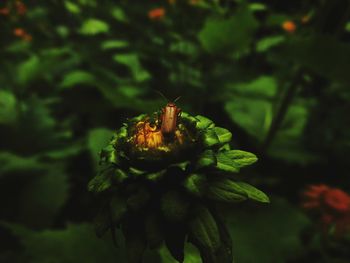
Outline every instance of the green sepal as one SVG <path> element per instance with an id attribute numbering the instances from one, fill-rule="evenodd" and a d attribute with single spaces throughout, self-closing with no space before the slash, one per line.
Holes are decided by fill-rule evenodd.
<path id="1" fill-rule="evenodd" d="M 125 220 L 127 221 L 123 223 L 122 228 L 123 234 L 125 238 L 125 243 L 127 254 L 127 262 L 130 263 L 141 263 L 142 261 L 143 255 L 146 249 L 147 245 L 146 240 L 144 236 L 143 230 L 141 226 L 141 222 L 130 222 L 129 220 Z"/>
<path id="2" fill-rule="evenodd" d="M 165 218 L 171 222 L 179 222 L 185 220 L 188 212 L 189 204 L 184 195 L 176 191 L 172 190 L 164 194 L 161 199 L 161 209 L 163 214 Z"/>
<path id="3" fill-rule="evenodd" d="M 240 150 L 231 150 L 229 151 L 225 151 L 225 155 L 232 159 L 236 165 L 240 168 L 246 166 L 248 166 L 256 162 L 258 159 L 256 155 L 252 153 Z"/>
<path id="4" fill-rule="evenodd" d="M 120 183 L 121 183 L 127 179 L 128 177 L 127 172 L 126 174 L 123 170 L 119 169 L 115 169 L 113 178 L 112 179 L 117 182 Z"/>
<path id="5" fill-rule="evenodd" d="M 218 228 L 216 223 L 212 215 L 208 209 L 205 206 L 199 205 L 194 209 L 194 215 L 193 219 L 189 223 L 189 235 L 194 244 L 199 247 L 214 253 L 220 248 L 221 244 L 220 236 Z"/>
<path id="6" fill-rule="evenodd" d="M 110 188 L 112 184 L 111 175 L 110 171 L 106 171 L 102 173 L 101 173 L 90 180 L 88 184 L 88 191 L 98 193 L 105 191 Z"/>
<path id="7" fill-rule="evenodd" d="M 156 182 L 162 179 L 165 174 L 166 174 L 166 170 L 165 169 L 158 172 L 150 173 L 146 174 L 146 178 L 151 181 Z"/>
<path id="8" fill-rule="evenodd" d="M 215 125 L 213 121 L 203 116 L 199 115 L 195 116 L 196 121 L 197 119 L 196 127 L 198 130 L 202 130 L 215 127 Z"/>
<path id="9" fill-rule="evenodd" d="M 94 228 L 96 236 L 100 238 L 104 235 L 111 226 L 111 222 L 110 217 L 107 210 L 99 212 L 94 219 Z"/>
<path id="10" fill-rule="evenodd" d="M 211 166 L 215 166 L 217 162 L 215 154 L 212 150 L 206 150 L 202 153 L 201 153 L 197 161 L 196 165 L 196 169 L 206 168 L 207 167 Z"/>
<path id="11" fill-rule="evenodd" d="M 145 234 L 147 242 L 148 245 L 150 249 L 154 249 L 160 246 L 164 240 L 160 221 L 155 213 L 151 213 L 146 216 L 145 221 Z"/>
<path id="12" fill-rule="evenodd" d="M 168 249 L 170 253 L 178 262 L 182 263 L 184 260 L 184 247 L 186 236 L 186 231 L 183 225 L 179 225 L 177 224 L 175 225 L 167 225 L 167 227 L 165 233 L 165 244 Z"/>
<path id="13" fill-rule="evenodd" d="M 205 175 L 203 174 L 191 174 L 184 180 L 183 185 L 186 191 L 191 194 L 195 196 L 200 197 L 204 195 L 206 191 L 207 187 L 207 180 Z"/>
<path id="14" fill-rule="evenodd" d="M 218 152 L 216 156 L 217 160 L 217 163 L 216 168 L 223 171 L 233 173 L 238 173 L 239 171 L 239 165 L 235 163 L 229 153 L 231 151 L 221 151 L 223 152 Z"/>
<path id="15" fill-rule="evenodd" d="M 111 219 L 114 225 L 118 225 L 127 211 L 127 208 L 125 200 L 118 196 L 113 196 L 110 202 L 110 211 Z"/>
<path id="16" fill-rule="evenodd" d="M 212 129 L 206 129 L 202 135 L 202 138 L 203 144 L 206 148 L 210 148 L 215 146 L 221 143 L 214 129 L 210 128 Z"/>
<path id="17" fill-rule="evenodd" d="M 236 182 L 240 187 L 242 189 L 245 191 L 249 199 L 251 199 L 259 202 L 268 203 L 270 202 L 269 198 L 265 193 L 249 184 L 248 184 L 244 182 Z"/>
<path id="18" fill-rule="evenodd" d="M 218 138 L 220 142 L 220 143 L 224 144 L 230 142 L 232 138 L 232 133 L 226 129 L 224 128 L 218 127 L 214 127 L 214 129 Z"/>
<path id="19" fill-rule="evenodd" d="M 150 198 L 150 194 L 148 190 L 144 187 L 137 187 L 133 193 L 131 194 L 127 200 L 127 205 L 128 209 L 134 212 L 137 212 L 141 210 L 148 202 Z"/>
<path id="20" fill-rule="evenodd" d="M 187 126 L 192 126 L 196 127 L 196 124 L 198 120 L 197 119 L 186 112 L 182 112 L 181 115 L 181 122 L 187 124 L 189 125 Z"/>
<path id="21" fill-rule="evenodd" d="M 207 193 L 207 197 L 213 200 L 231 203 L 238 202 L 246 200 L 248 196 L 245 190 L 241 188 L 239 184 L 229 179 L 220 179 L 214 181 L 209 185 Z"/>

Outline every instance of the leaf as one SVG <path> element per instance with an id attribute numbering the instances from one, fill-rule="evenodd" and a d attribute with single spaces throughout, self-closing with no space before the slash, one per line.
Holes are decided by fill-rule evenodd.
<path id="1" fill-rule="evenodd" d="M 8 152 L 0 152 L 0 177 L 6 175 L 4 174 L 21 172 L 38 171 L 42 171 L 48 168 L 47 167 L 47 166 L 39 161 L 36 157 L 24 157 Z"/>
<path id="2" fill-rule="evenodd" d="M 101 20 L 93 18 L 91 18 L 84 21 L 80 29 L 80 33 L 84 35 L 95 35 L 109 32 L 109 25 L 105 22 Z"/>
<path id="3" fill-rule="evenodd" d="M 226 129 L 219 127 L 214 127 L 214 129 L 218 138 L 220 142 L 220 143 L 224 144 L 230 142 L 232 138 L 232 133 Z"/>
<path id="4" fill-rule="evenodd" d="M 246 183 L 242 182 L 237 182 L 238 185 L 245 191 L 249 198 L 250 199 L 261 202 L 266 203 L 270 203 L 269 198 L 266 194 L 254 187 Z"/>
<path id="5" fill-rule="evenodd" d="M 103 42 L 102 41 L 101 48 L 102 50 L 106 50 L 115 49 L 124 48 L 129 46 L 129 42 L 128 42 L 124 40 L 108 40 Z"/>
<path id="6" fill-rule="evenodd" d="M 256 262 L 257 258 L 259 263 L 285 262 L 287 258 L 295 258 L 295 255 L 302 255 L 305 251 L 305 244 L 301 241 L 300 236 L 311 223 L 306 216 L 298 207 L 283 199 L 275 197 L 273 197 L 268 208 L 258 209 L 255 206 L 232 210 L 225 218 L 234 244 L 234 257 L 236 262 Z"/>
<path id="7" fill-rule="evenodd" d="M 186 231 L 183 226 L 175 225 L 168 225 L 168 226 L 165 232 L 165 242 L 166 246 L 173 257 L 179 262 L 183 262 L 185 257 L 184 248 L 186 236 Z"/>
<path id="8" fill-rule="evenodd" d="M 128 20 L 125 13 L 123 9 L 118 7 L 114 7 L 116 8 L 113 8 L 111 12 L 113 17 L 117 20 L 121 22 L 127 22 Z"/>
<path id="9" fill-rule="evenodd" d="M 241 188 L 239 184 L 229 179 L 222 179 L 211 182 L 209 185 L 207 196 L 209 198 L 217 201 L 230 203 L 234 203 L 246 200 L 248 196 L 246 192 L 243 188 Z"/>
<path id="10" fill-rule="evenodd" d="M 220 144 L 219 138 L 218 137 L 214 129 L 213 128 L 205 130 L 205 131 L 202 136 L 204 137 L 202 138 L 204 146 L 208 148 L 211 147 L 215 146 L 219 144 Z"/>
<path id="11" fill-rule="evenodd" d="M 99 262 L 110 263 L 114 263 L 116 258 L 118 258 L 118 262 L 126 262 L 124 256 L 124 252 L 120 250 L 116 250 L 113 246 L 112 242 L 105 240 L 96 238 L 92 226 L 88 224 L 70 224 L 65 228 L 57 230 L 53 230 L 33 231 L 15 224 L 9 223 L 5 223 L 4 225 L 12 231 L 14 235 L 18 237 L 22 246 L 24 247 L 24 257 L 34 263 L 61 262 L 65 262 L 70 263 L 82 261 L 86 263 L 94 263 Z"/>
<path id="12" fill-rule="evenodd" d="M 195 116 L 195 118 L 197 120 L 196 127 L 197 129 L 202 130 L 209 128 L 213 128 L 215 125 L 212 120 L 209 119 L 203 116 L 199 115 Z"/>
<path id="13" fill-rule="evenodd" d="M 18 65 L 17 70 L 16 78 L 17 82 L 21 85 L 26 85 L 30 83 L 31 81 L 35 79 L 40 72 L 40 61 L 38 56 L 34 55 L 31 56 L 31 57 Z"/>
<path id="14" fill-rule="evenodd" d="M 286 40 L 286 37 L 282 35 L 277 35 L 273 36 L 270 36 L 263 38 L 260 40 L 258 42 L 256 46 L 256 51 L 260 53 L 261 53 L 265 52 L 274 47 L 277 46 L 282 43 Z"/>
<path id="15" fill-rule="evenodd" d="M 258 26 L 258 23 L 248 8 L 240 8 L 234 16 L 227 18 L 209 17 L 206 21 L 202 29 L 198 35 L 199 40 L 202 45 L 204 49 L 210 53 L 214 53 L 234 51 L 239 54 L 247 50 L 251 43 L 253 39 L 254 33 Z"/>
<path id="16" fill-rule="evenodd" d="M 201 248 L 208 250 L 212 253 L 214 253 L 220 248 L 221 244 L 219 231 L 216 223 L 213 217 L 207 208 L 203 206 L 197 206 L 194 210 L 194 217 L 189 223 L 189 234 L 191 238 L 195 245 Z"/>
<path id="17" fill-rule="evenodd" d="M 196 169 L 207 168 L 205 167 L 214 166 L 216 165 L 216 157 L 213 151 L 211 150 L 206 150 L 202 153 L 201 153 L 196 163 Z"/>
<path id="18" fill-rule="evenodd" d="M 76 4 L 70 1 L 64 1 L 64 4 L 67 10 L 72 13 L 75 14 L 79 14 L 81 12 L 80 7 Z"/>
<path id="19" fill-rule="evenodd" d="M 108 144 L 111 139 L 113 135 L 113 131 L 108 129 L 102 128 L 98 128 L 90 130 L 87 136 L 87 141 L 88 139 L 87 145 L 91 155 L 96 168 L 98 167 L 99 159 L 99 154 L 104 147 Z"/>
<path id="20" fill-rule="evenodd" d="M 17 100 L 13 93 L 6 90 L 0 90 L 0 124 L 4 124 L 7 125 L 15 123 L 18 117 Z"/>
<path id="21" fill-rule="evenodd" d="M 229 151 L 221 151 L 223 152 L 218 152 L 216 156 L 217 158 L 217 166 L 216 164 L 217 169 L 227 172 L 229 172 L 238 173 L 239 171 L 240 166 L 236 163 L 234 161 L 231 156 L 230 157 Z"/>
<path id="22" fill-rule="evenodd" d="M 150 75 L 147 71 L 143 69 L 138 56 L 139 55 L 131 53 L 129 54 L 118 54 L 114 56 L 113 55 L 113 60 L 128 67 L 132 73 L 133 77 L 136 81 L 141 82 L 148 80 L 151 76 Z"/>
<path id="23" fill-rule="evenodd" d="M 229 151 L 225 151 L 225 154 L 231 158 L 235 163 L 240 168 L 251 165 L 251 164 L 255 163 L 258 159 L 255 154 L 248 152 L 240 150 L 231 150 Z"/>
<path id="24" fill-rule="evenodd" d="M 87 85 L 94 85 L 96 82 L 95 76 L 94 75 L 90 73 L 85 71 L 77 70 L 78 71 L 73 71 L 65 75 L 60 85 L 63 88 L 69 88 L 78 85 L 86 84 Z"/>
<path id="25" fill-rule="evenodd" d="M 200 197 L 205 193 L 207 186 L 207 180 L 204 174 L 190 174 L 184 181 L 184 183 L 183 183 L 186 190 L 187 191 L 195 196 Z"/>
<path id="26" fill-rule="evenodd" d="M 38 176 L 28 183 L 20 194 L 19 220 L 27 225 L 34 227 L 38 227 L 51 226 L 56 216 L 68 199 L 69 185 L 67 173 L 62 167 L 52 167 L 48 173 Z"/>
<path id="27" fill-rule="evenodd" d="M 160 221 L 155 213 L 151 213 L 146 216 L 145 221 L 145 231 L 147 242 L 151 250 L 159 247 L 162 244 L 163 240 L 163 235 L 161 227 Z"/>
<path id="28" fill-rule="evenodd" d="M 128 263 L 138 263 L 142 262 L 143 255 L 145 251 L 146 247 L 146 241 L 144 236 L 143 235 L 141 227 L 139 222 L 126 222 L 122 227 L 123 232 L 125 239 L 125 244 L 126 246 Z"/>

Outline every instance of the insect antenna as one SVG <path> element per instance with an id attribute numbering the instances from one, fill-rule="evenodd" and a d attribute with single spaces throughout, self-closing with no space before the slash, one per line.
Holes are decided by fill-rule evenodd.
<path id="1" fill-rule="evenodd" d="M 180 96 L 178 97 L 173 101 L 174 103 L 180 99 L 182 97 Z"/>
<path id="2" fill-rule="evenodd" d="M 165 96 L 165 95 L 158 90 L 152 90 L 157 93 L 167 102 L 169 101 Z"/>

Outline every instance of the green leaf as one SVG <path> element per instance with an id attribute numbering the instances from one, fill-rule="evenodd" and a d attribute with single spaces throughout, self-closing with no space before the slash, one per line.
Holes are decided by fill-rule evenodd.
<path id="1" fill-rule="evenodd" d="M 18 115 L 17 100 L 13 93 L 6 90 L 0 90 L 0 124 L 12 124 L 16 122 Z"/>
<path id="2" fill-rule="evenodd" d="M 110 188 L 112 184 L 110 174 L 109 176 L 103 173 L 96 176 L 93 179 L 92 178 L 88 184 L 88 189 L 90 192 L 99 193 L 104 191 Z"/>
<path id="3" fill-rule="evenodd" d="M 81 12 L 80 7 L 76 4 L 70 1 L 64 1 L 64 4 L 67 10 L 72 13 L 75 14 L 79 14 Z"/>
<path id="4" fill-rule="evenodd" d="M 232 150 L 228 151 L 225 151 L 225 154 L 230 157 L 239 168 L 246 166 L 248 166 L 256 162 L 258 159 L 255 154 L 248 152 L 240 150 Z"/>
<path id="5" fill-rule="evenodd" d="M 216 158 L 214 152 L 211 150 L 206 150 L 202 153 L 201 153 L 197 161 L 196 165 L 196 169 L 199 169 L 211 166 L 215 166 L 216 164 Z"/>
<path id="6" fill-rule="evenodd" d="M 219 231 L 216 223 L 213 217 L 207 208 L 203 206 L 198 206 L 193 210 L 194 217 L 189 223 L 189 234 L 192 240 L 196 245 L 200 247 L 208 250 L 213 253 L 214 253 L 219 249 L 221 244 Z"/>
<path id="7" fill-rule="evenodd" d="M 124 48 L 129 46 L 129 42 L 128 42 L 124 40 L 108 40 L 103 42 L 102 41 L 101 48 L 102 50 L 106 50 L 115 49 Z"/>
<path id="8" fill-rule="evenodd" d="M 198 197 L 200 197 L 205 193 L 207 186 L 207 180 L 204 174 L 190 174 L 184 181 L 184 183 L 183 183 L 186 190 L 187 191 L 192 194 Z"/>
<path id="9" fill-rule="evenodd" d="M 103 33 L 107 33 L 109 30 L 109 25 L 105 22 L 101 20 L 93 18 L 91 18 L 84 21 L 80 29 L 80 33 L 84 35 L 95 35 Z"/>
<path id="10" fill-rule="evenodd" d="M 132 73 L 133 77 L 136 81 L 141 82 L 148 80 L 151 76 L 150 75 L 147 71 L 143 69 L 139 59 L 139 55 L 131 53 L 129 54 L 118 54 L 114 56 L 113 57 L 114 61 L 115 61 L 128 67 Z"/>
<path id="11" fill-rule="evenodd" d="M 219 179 L 221 180 L 217 180 L 210 183 L 207 194 L 207 197 L 214 200 L 222 202 L 233 203 L 242 201 L 246 200 L 248 196 L 246 192 L 243 188 L 241 188 L 239 184 L 229 179 Z"/>
<path id="12" fill-rule="evenodd" d="M 39 73 L 40 69 L 40 61 L 38 56 L 34 55 L 30 57 L 30 58 L 23 62 L 18 65 L 16 77 L 17 82 L 21 85 L 26 85 L 36 78 Z"/>
<path id="13" fill-rule="evenodd" d="M 154 249 L 158 247 L 162 244 L 163 240 L 163 235 L 161 227 L 161 224 L 159 219 L 155 213 L 151 213 L 146 216 L 145 221 L 145 231 L 147 242 L 150 248 L 150 249 Z"/>
<path id="14" fill-rule="evenodd" d="M 197 120 L 196 128 L 200 130 L 203 130 L 209 128 L 213 128 L 215 125 L 213 121 L 203 116 L 199 115 L 197 115 L 196 117 L 195 115 L 195 119 Z"/>
<path id="15" fill-rule="evenodd" d="M 230 142 L 232 138 L 232 133 L 226 129 L 219 127 L 215 127 L 214 129 L 218 138 L 220 142 L 220 143 L 224 144 Z"/>
<path id="16" fill-rule="evenodd" d="M 118 7 L 114 7 L 116 8 L 113 8 L 111 12 L 113 17 L 117 20 L 121 22 L 126 22 L 128 21 L 125 13 L 123 9 Z"/>
<path id="17" fill-rule="evenodd" d="M 83 224 L 77 225 L 69 224 L 66 228 L 54 230 L 33 231 L 18 225 L 8 223 L 4 225 L 12 231 L 14 235 L 18 237 L 21 244 L 24 248 L 24 253 L 23 258 L 28 258 L 32 262 L 40 263 L 55 262 L 77 262 L 82 261 L 86 263 L 94 263 L 98 262 L 111 263 L 115 263 L 115 258 L 118 258 L 118 262 L 126 262 L 123 251 L 115 248 L 110 240 L 97 239 L 92 226 L 88 224 Z"/>
<path id="18" fill-rule="evenodd" d="M 0 177 L 6 174 L 11 173 L 22 172 L 37 171 L 41 171 L 47 169 L 47 166 L 40 162 L 37 157 L 25 157 L 19 156 L 9 152 L 0 152 Z"/>
<path id="19" fill-rule="evenodd" d="M 78 85 L 86 84 L 89 85 L 94 85 L 96 82 L 95 76 L 90 73 L 85 71 L 77 70 L 78 71 L 73 71 L 65 75 L 60 85 L 63 88 L 69 88 Z"/>
<path id="20" fill-rule="evenodd" d="M 35 228 L 38 227 L 51 226 L 60 210 L 68 199 L 69 187 L 67 172 L 60 167 L 54 167 L 47 173 L 36 177 L 27 184 L 20 194 L 19 219 L 20 222 L 25 222 L 25 224 Z"/>
<path id="21" fill-rule="evenodd" d="M 93 160 L 96 168 L 98 167 L 99 159 L 99 154 L 104 147 L 108 144 L 111 139 L 113 135 L 113 131 L 103 128 L 95 128 L 97 129 L 90 130 L 87 136 L 87 145 Z"/>
<path id="22" fill-rule="evenodd" d="M 174 191 L 169 191 L 162 196 L 161 201 L 161 207 L 163 214 L 165 218 L 172 222 L 179 222 L 185 220 L 186 216 L 187 216 L 189 204 L 188 202 L 181 193 Z"/>
<path id="23" fill-rule="evenodd" d="M 239 168 L 240 166 L 236 163 L 234 161 L 231 156 L 230 157 L 229 151 L 224 151 L 220 152 L 216 155 L 217 159 L 217 166 L 216 164 L 217 169 L 227 172 L 231 172 L 235 173 L 239 172 Z"/>
<path id="24" fill-rule="evenodd" d="M 269 203 L 269 197 L 264 193 L 258 189 L 246 183 L 242 182 L 237 182 L 238 185 L 245 191 L 249 198 L 250 199 L 261 202 L 265 203 Z"/>
<path id="25" fill-rule="evenodd" d="M 258 23 L 248 8 L 240 8 L 234 16 L 228 18 L 210 17 L 207 19 L 202 29 L 199 33 L 198 37 L 201 43 L 205 50 L 211 53 L 225 52 L 234 51 L 238 53 L 246 51 L 249 47 L 251 42 L 252 42 L 255 31 L 258 27 Z"/>
<path id="26" fill-rule="evenodd" d="M 279 44 L 283 43 L 286 39 L 286 37 L 282 35 L 277 35 L 275 36 L 271 36 L 263 38 L 257 43 L 256 50 L 257 52 L 262 53 L 269 50 L 269 49 L 279 45 Z"/>

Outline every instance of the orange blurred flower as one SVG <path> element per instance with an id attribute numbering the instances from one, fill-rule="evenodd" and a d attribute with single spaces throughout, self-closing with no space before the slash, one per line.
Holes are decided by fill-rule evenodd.
<path id="1" fill-rule="evenodd" d="M 340 235 L 345 231 L 350 231 L 350 195 L 343 191 L 337 188 L 332 188 L 326 185 L 323 184 L 319 185 L 311 185 L 304 191 L 302 195 L 303 199 L 302 206 L 305 210 L 309 212 L 318 219 L 325 231 L 328 231 L 329 227 L 334 226 L 336 235 Z"/>
<path id="2" fill-rule="evenodd" d="M 15 5 L 16 7 L 17 12 L 19 15 L 23 15 L 27 12 L 27 8 L 25 4 L 24 3 L 20 1 L 16 1 Z"/>
<path id="3" fill-rule="evenodd" d="M 289 20 L 288 20 L 284 22 L 283 21 L 282 27 L 286 32 L 290 33 L 294 33 L 296 30 L 296 25 L 293 21 Z"/>
<path id="4" fill-rule="evenodd" d="M 305 16 L 301 17 L 300 21 L 302 24 L 306 24 L 310 21 L 311 17 L 310 15 L 303 15 Z"/>
<path id="5" fill-rule="evenodd" d="M 23 40 L 27 42 L 31 42 L 32 40 L 32 35 L 27 33 L 22 37 Z"/>
<path id="6" fill-rule="evenodd" d="M 151 10 L 148 13 L 148 17 L 153 20 L 158 20 L 162 19 L 165 15 L 166 12 L 164 8 L 155 8 Z"/>
<path id="7" fill-rule="evenodd" d="M 7 7 L 3 7 L 5 8 L 0 8 L 0 15 L 6 15 L 4 16 L 9 15 L 10 11 Z"/>
<path id="8" fill-rule="evenodd" d="M 14 35 L 18 37 L 23 37 L 26 33 L 24 29 L 22 28 L 15 28 L 13 32 Z"/>

